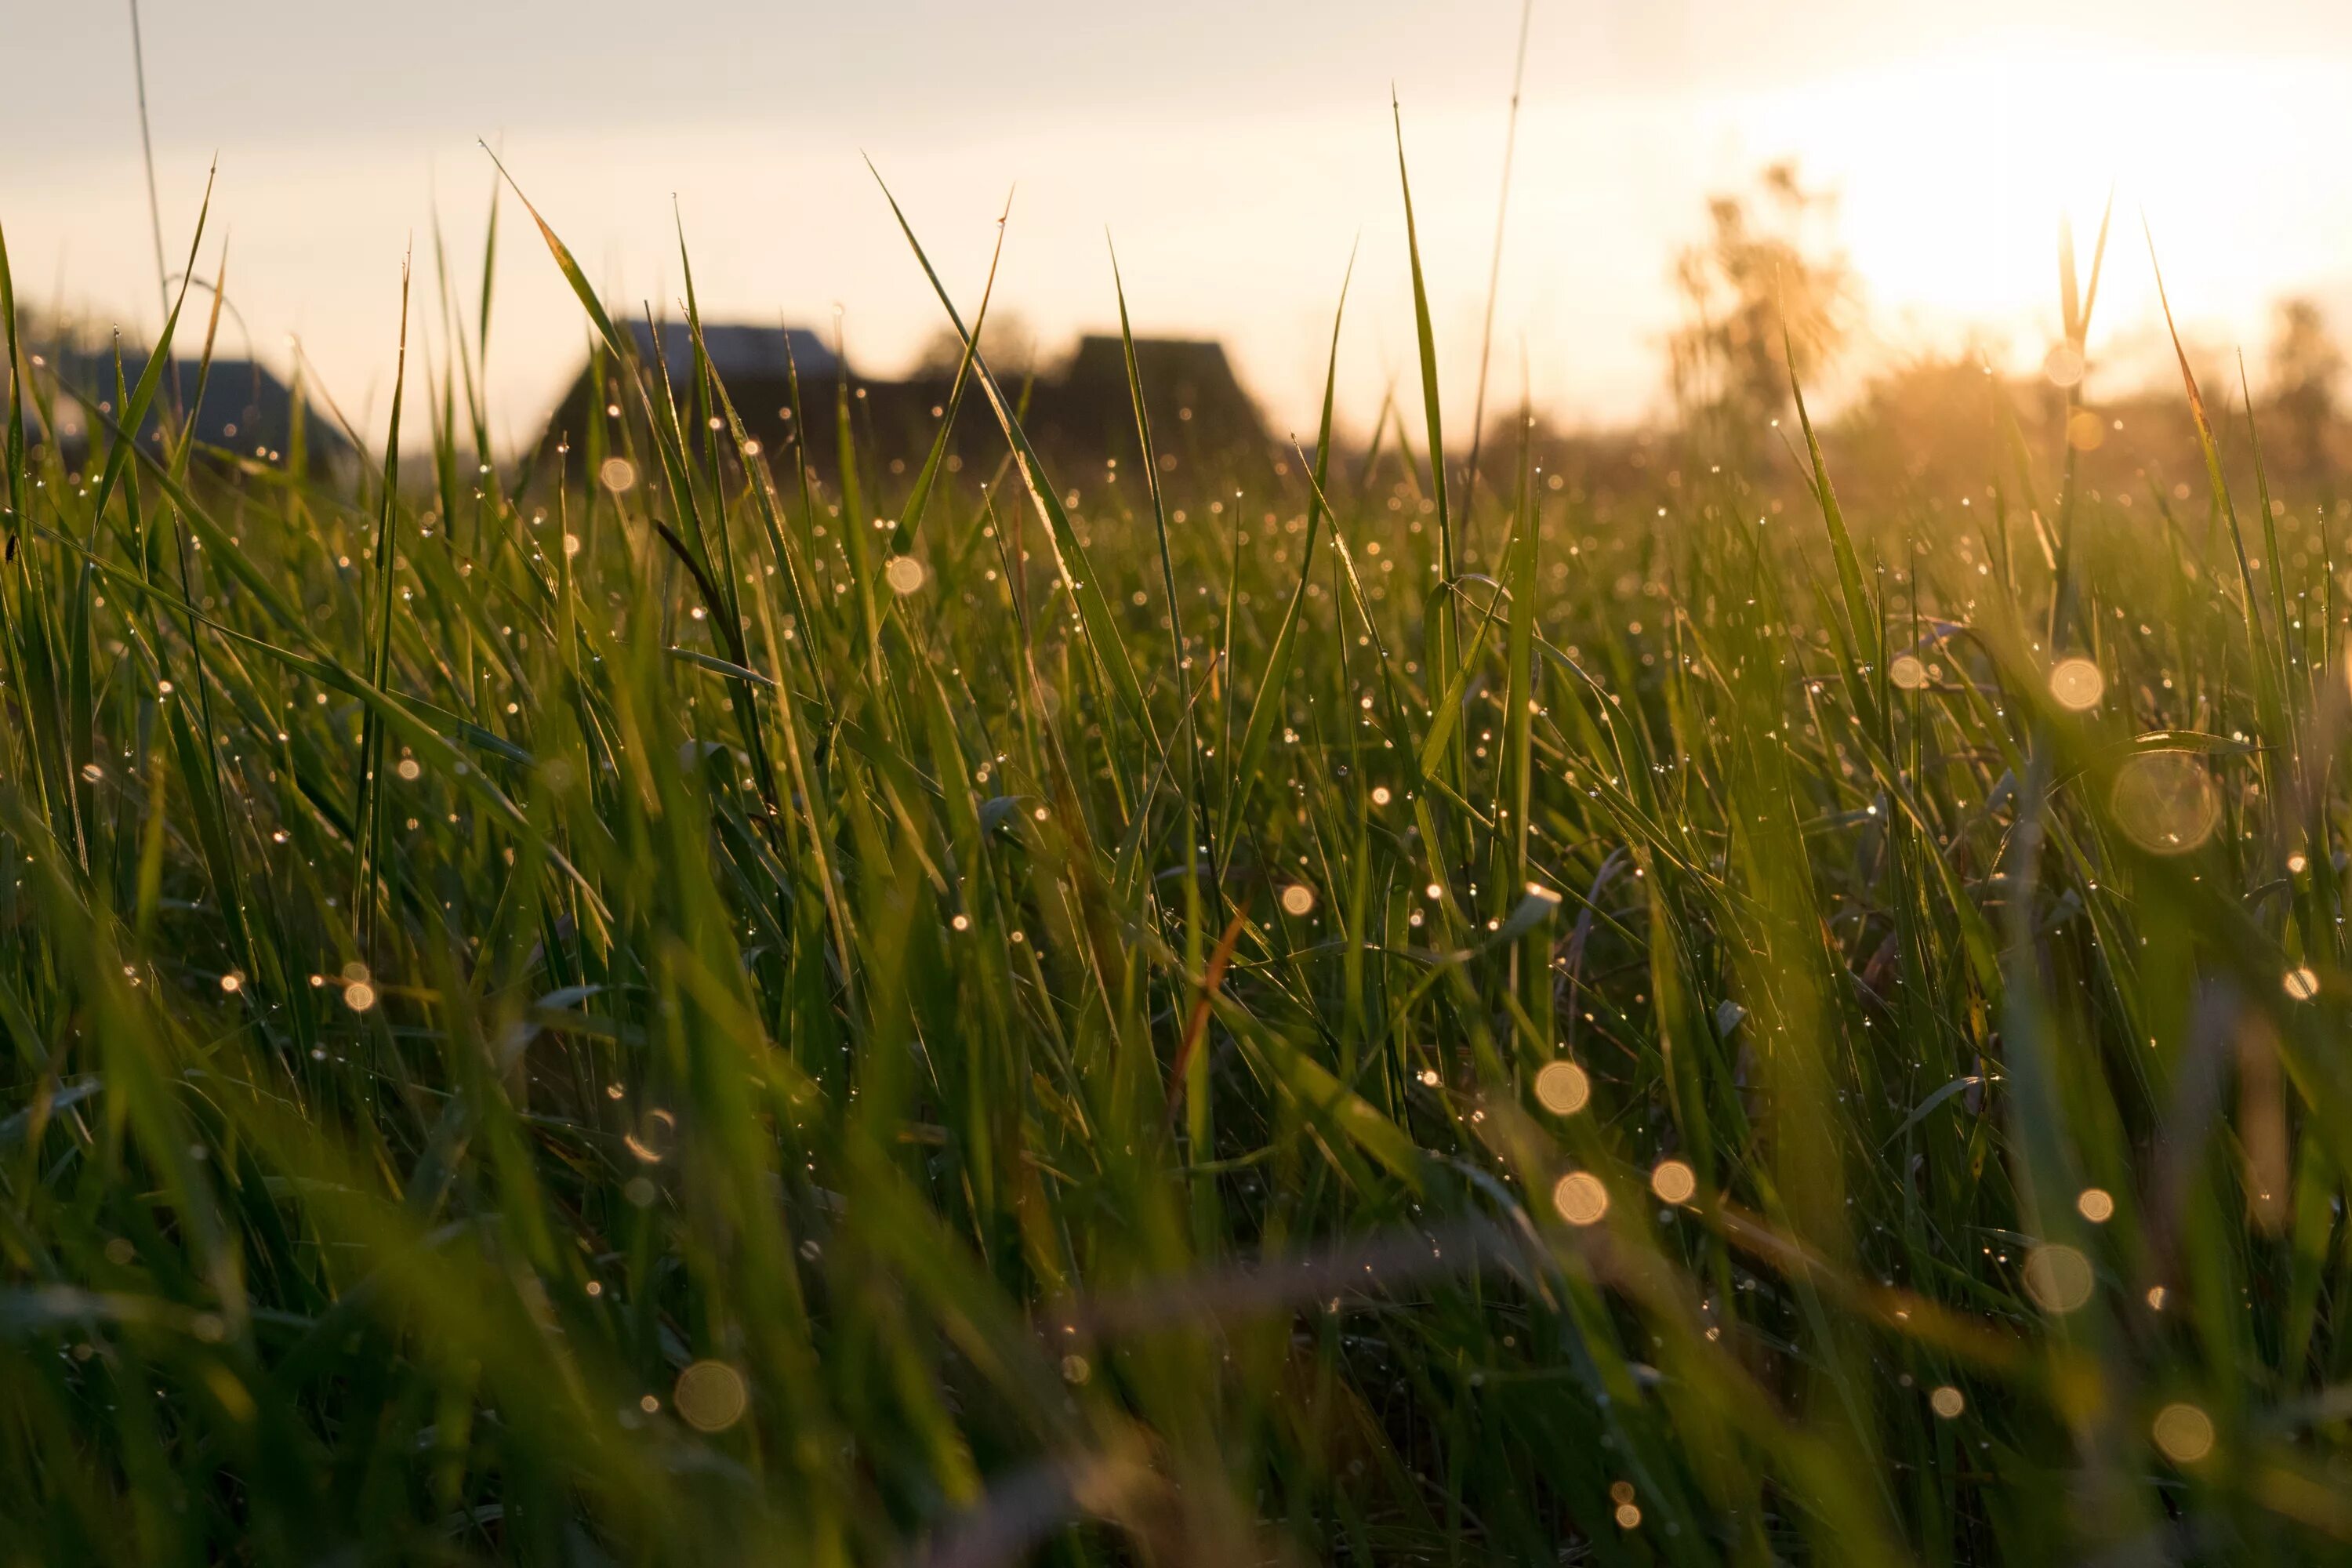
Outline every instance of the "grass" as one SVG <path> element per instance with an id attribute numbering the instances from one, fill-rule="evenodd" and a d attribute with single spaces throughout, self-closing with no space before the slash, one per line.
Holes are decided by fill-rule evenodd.
<path id="1" fill-rule="evenodd" d="M 520 470 L 483 449 L 487 288 L 469 337 L 450 275 L 412 312 L 380 469 L 337 486 L 168 439 L 135 444 L 165 353 L 212 339 L 183 300 L 154 365 L 127 366 L 79 471 L 9 417 L 0 613 L 0 1557 L 9 1562 L 1648 1563 L 2338 1560 L 2351 1545 L 2344 1179 L 2352 1169 L 2352 1067 L 2347 1064 L 2344 512 L 2229 494 L 2243 425 L 2193 385 L 2211 500 L 2130 510 L 2015 453 L 1957 506 L 1891 498 L 1849 516 L 1805 422 L 1780 469 L 1729 473 L 1686 447 L 1673 487 L 1602 510 L 1520 440 L 1490 445 L 1482 486 L 1450 472 L 1416 254 L 1423 416 L 1338 450 L 1328 390 L 1312 451 L 1168 455 L 1137 381 L 1137 447 L 1113 467 L 1047 474 L 982 355 L 964 355 L 957 406 L 1006 437 L 993 478 L 856 446 L 847 388 L 801 388 L 835 485 L 748 440 L 719 378 L 649 379 L 551 228 L 539 230 L 635 399 L 570 437 L 569 467 Z M 0 267 L 13 389 L 47 431 L 75 396 L 34 365 Z M 432 432 L 435 483 L 402 488 L 403 405 Z M 909 279 L 966 326 L 908 226 Z"/>

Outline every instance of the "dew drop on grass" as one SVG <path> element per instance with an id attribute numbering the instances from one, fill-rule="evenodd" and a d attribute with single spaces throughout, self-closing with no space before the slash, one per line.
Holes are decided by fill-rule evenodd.
<path id="1" fill-rule="evenodd" d="M 1555 1061 L 1544 1067 L 1537 1075 L 1534 1087 L 1538 1102 L 1552 1114 L 1562 1116 L 1571 1115 L 1583 1109 L 1590 1100 L 1590 1079 L 1584 1069 L 1573 1062 Z"/>
<path id="2" fill-rule="evenodd" d="M 2076 1203 L 2077 1211 L 2085 1219 L 2096 1224 L 2104 1224 L 2113 1216 L 2116 1206 L 2112 1194 L 2101 1188 L 2091 1187 L 2084 1190 L 2078 1196 Z"/>
<path id="3" fill-rule="evenodd" d="M 673 1390 L 672 1404 L 682 1419 L 699 1431 L 715 1434 L 734 1426 L 748 1408 L 748 1392 L 740 1373 L 725 1363 L 710 1360 L 695 1361 L 680 1373 Z"/>
<path id="4" fill-rule="evenodd" d="M 2081 1251 L 2063 1244 L 2043 1244 L 2035 1247 L 2027 1257 L 2021 1271 L 2024 1287 L 2035 1303 L 2053 1314 L 2065 1314 L 2080 1309 L 2091 1299 L 2095 1279 L 2090 1262 Z"/>
<path id="5" fill-rule="evenodd" d="M 1651 1178 L 1651 1186 L 1657 1196 L 1670 1204 L 1681 1205 L 1689 1202 L 1696 1191 L 1696 1176 L 1691 1166 L 1679 1159 L 1667 1159 L 1654 1167 Z"/>
<path id="6" fill-rule="evenodd" d="M 2218 826 L 2221 813 L 2221 796 L 2201 757 L 2183 750 L 2156 750 L 2134 753 L 2118 767 L 2110 795 L 2110 809 L 2118 826 L 2142 848 L 2158 855 L 2184 855 L 2203 845 Z"/>
<path id="7" fill-rule="evenodd" d="M 1279 898 L 1284 911 L 1295 917 L 1303 917 L 1311 912 L 1316 903 L 1315 890 L 1304 884 L 1294 883 L 1285 888 Z"/>
<path id="8" fill-rule="evenodd" d="M 373 1007 L 377 1000 L 377 993 L 373 984 L 366 981 L 356 981 L 348 984 L 343 993 L 343 999 L 346 1005 L 354 1012 L 363 1012 Z"/>
<path id="9" fill-rule="evenodd" d="M 599 478 L 607 489 L 617 495 L 625 493 L 634 487 L 636 478 L 635 466 L 629 459 L 618 456 L 606 458 L 599 469 Z"/>
<path id="10" fill-rule="evenodd" d="M 1937 1387 L 1929 1395 L 1930 1409 L 1940 1418 L 1950 1419 L 1958 1417 L 1966 1408 L 1965 1397 L 1957 1387 L 1947 1384 Z"/>
<path id="11" fill-rule="evenodd" d="M 2166 1405 L 2154 1418 L 2150 1433 L 2158 1447 L 2176 1464 L 2192 1464 L 2206 1458 L 2214 1446 L 2215 1434 L 2211 1420 L 2200 1406 L 2183 1401 Z"/>
<path id="12" fill-rule="evenodd" d="M 624 1136 L 624 1143 L 639 1161 L 648 1163 L 657 1163 L 666 1159 L 675 1146 L 677 1123 L 674 1115 L 667 1110 L 656 1108 L 646 1114 L 636 1131 Z"/>
<path id="13" fill-rule="evenodd" d="M 923 586 L 927 574 L 922 563 L 911 556 L 900 555 L 891 558 L 885 568 L 885 575 L 889 586 L 901 596 L 911 595 Z"/>
<path id="14" fill-rule="evenodd" d="M 1921 660 L 1910 653 L 1896 656 L 1888 665 L 1888 678 L 1894 685 L 1903 689 L 1915 690 L 1922 689 L 1928 683 L 1927 669 Z"/>
<path id="15" fill-rule="evenodd" d="M 2085 711 L 2096 705 L 2104 693 L 2105 680 L 2098 666 L 2088 658 L 2070 658 L 2055 665 L 2049 675 L 2049 688 L 2053 700 L 2061 706 L 2072 711 Z"/>
<path id="16" fill-rule="evenodd" d="M 1556 1210 L 1566 1222 L 1578 1226 L 1588 1226 L 1600 1221 L 1606 1214 L 1609 1205 L 1609 1195 L 1605 1186 L 1599 1178 L 1589 1172 L 1576 1171 L 1562 1176 L 1554 1185 L 1552 1198 Z"/>
<path id="17" fill-rule="evenodd" d="M 2283 989 L 2287 996 L 2297 1001 L 2308 1000 L 2316 995 L 2320 988 L 2319 978 L 2314 970 L 2307 966 L 2300 966 L 2287 972 L 2283 978 Z"/>

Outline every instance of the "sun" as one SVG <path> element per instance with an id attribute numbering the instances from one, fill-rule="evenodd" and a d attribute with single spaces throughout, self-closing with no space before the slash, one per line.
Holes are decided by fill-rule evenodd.
<path id="1" fill-rule="evenodd" d="M 1747 133 L 1759 148 L 1785 149 L 1840 192 L 1841 236 L 1879 321 L 1943 338 L 1986 333 L 2036 360 L 2058 328 L 2060 226 L 2071 226 L 2085 281 L 2102 218 L 2113 205 L 2096 328 L 2135 327 L 2154 315 L 2151 237 L 2176 304 L 2196 318 L 2255 323 L 2270 298 L 2331 267 L 2326 256 L 2352 226 L 2343 198 L 2315 203 L 2294 169 L 2322 141 L 2326 103 L 2340 100 L 2349 72 L 2338 66 L 2273 58 L 2155 55 L 2095 40 L 2016 37 L 1948 55 L 1848 74 L 1759 106 Z"/>

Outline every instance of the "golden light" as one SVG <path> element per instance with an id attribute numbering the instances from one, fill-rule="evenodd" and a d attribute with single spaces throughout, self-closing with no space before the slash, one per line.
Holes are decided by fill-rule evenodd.
<path id="1" fill-rule="evenodd" d="M 2071 711 L 2085 711 L 2097 704 L 2104 693 L 2105 678 L 2098 666 L 2091 659 L 2071 657 L 2053 667 L 2049 677 L 2049 688 L 2054 701 Z"/>
<path id="2" fill-rule="evenodd" d="M 1958 1389 L 1950 1385 L 1942 1385 L 1933 1390 L 1929 1401 L 1931 1409 L 1939 1418 L 1951 1419 L 1958 1417 L 1965 1408 L 1965 1397 Z"/>
<path id="3" fill-rule="evenodd" d="M 1877 314 L 1905 318 L 1957 342 L 1990 327 L 2008 372 L 2036 371 L 2056 388 L 2099 384 L 2103 356 L 2121 353 L 2101 328 L 2126 332 L 2155 313 L 2154 289 L 2144 258 L 2134 267 L 2118 243 L 2126 213 L 2147 212 L 2174 301 L 2256 322 L 2268 300 L 2315 262 L 2309 222 L 2256 216 L 2287 179 L 2249 175 L 2263 148 L 2307 143 L 2328 75 L 2317 62 L 2155 53 L 2121 37 L 2062 40 L 2045 36 L 1987 38 L 1909 63 L 1882 62 L 1757 100 L 1741 118 L 1745 140 L 1793 154 L 1813 181 L 1836 189 L 1843 247 Z M 2115 216 L 2087 357 L 2055 338 L 2057 235 L 2062 217 L 2072 219 L 2080 276 L 2086 276 L 2103 205 L 2113 190 Z M 2221 98 L 2247 109 L 2225 134 L 2213 135 L 2180 106 Z M 2092 445 L 2108 437 L 2105 421 L 2069 435 Z M 2265 241 L 2249 244 L 2238 228 L 2239 218 L 2263 227 Z"/>
<path id="4" fill-rule="evenodd" d="M 2130 755 L 2117 769 L 2109 803 L 2118 826 L 2142 848 L 2158 855 L 2186 854 L 2203 845 L 2221 823 L 2221 797 L 2202 758 L 2185 750 L 2153 750 Z"/>
<path id="5" fill-rule="evenodd" d="M 1558 1116 L 1571 1115 L 1581 1110 L 1590 1100 L 1590 1079 L 1581 1068 L 1571 1062 L 1555 1061 L 1543 1068 L 1537 1075 L 1534 1087 L 1538 1100 L 1546 1110 Z"/>
<path id="6" fill-rule="evenodd" d="M 1696 1175 L 1691 1166 L 1676 1158 L 1660 1162 L 1652 1173 L 1651 1185 L 1656 1195 L 1669 1204 L 1679 1205 L 1686 1203 L 1695 1195 L 1697 1184 Z"/>
<path id="7" fill-rule="evenodd" d="M 2095 1224 L 2104 1224 L 2113 1216 L 2116 1207 L 2112 1194 L 2097 1186 L 2083 1190 L 2076 1201 L 2077 1210 L 2084 1219 Z"/>
<path id="8" fill-rule="evenodd" d="M 675 1142 L 677 1122 L 674 1115 L 667 1110 L 656 1108 L 647 1112 L 637 1131 L 624 1135 L 623 1142 L 639 1161 L 648 1163 L 658 1163 L 667 1157 Z"/>
<path id="9" fill-rule="evenodd" d="M 739 1421 L 748 1407 L 748 1392 L 740 1373 L 722 1362 L 705 1360 L 693 1363 L 679 1374 L 673 1391 L 673 1405 L 681 1417 L 689 1425 L 709 1434 L 724 1430 Z"/>
<path id="10" fill-rule="evenodd" d="M 2159 1450 L 2177 1464 L 2192 1464 L 2205 1458 L 2214 1447 L 2215 1432 L 2210 1418 L 2196 1405 L 2178 1401 L 2162 1407 L 2152 1423 L 2151 1435 Z"/>
<path id="11" fill-rule="evenodd" d="M 2094 1290 L 2095 1278 L 2089 1260 L 2078 1249 L 2061 1244 L 2047 1244 L 2035 1247 L 2027 1257 L 2021 1274 L 2026 1291 L 2043 1310 L 2057 1314 L 2072 1313 L 2088 1302 Z"/>
<path id="12" fill-rule="evenodd" d="M 1553 1189 L 1553 1205 L 1563 1219 L 1573 1226 L 1587 1226 L 1601 1221 L 1610 1205 L 1607 1189 L 1598 1177 L 1588 1172 L 1578 1171 L 1561 1176 Z"/>

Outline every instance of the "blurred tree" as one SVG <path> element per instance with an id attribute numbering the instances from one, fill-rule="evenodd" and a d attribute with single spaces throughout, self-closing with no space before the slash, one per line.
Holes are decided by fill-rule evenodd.
<path id="1" fill-rule="evenodd" d="M 1766 165 L 1749 191 L 1717 195 L 1708 200 L 1709 235 L 1677 256 L 1673 277 L 1685 310 L 1685 322 L 1668 339 L 1672 394 L 1687 424 L 1710 432 L 1737 454 L 1754 443 L 1765 423 L 1789 407 L 1789 374 L 1783 353 L 1783 322 L 1800 377 L 1811 377 L 1833 357 L 1850 330 L 1856 302 L 1854 275 L 1834 240 L 1835 196 L 1804 185 L 1793 161 Z"/>
<path id="2" fill-rule="evenodd" d="M 1016 312 L 1001 307 L 992 310 L 980 329 L 981 349 L 991 372 L 1002 380 L 1016 382 L 1038 367 L 1034 330 Z M 930 335 L 919 358 L 919 374 L 950 376 L 959 365 L 963 353 L 963 339 L 950 327 L 942 326 Z"/>
<path id="3" fill-rule="evenodd" d="M 2268 360 L 2269 393 L 2280 424 L 2281 465 L 2300 475 L 2309 477 L 2326 466 L 2326 435 L 2336 417 L 2336 386 L 2347 363 L 2319 305 L 2307 297 L 2292 297 L 2277 302 Z"/>

